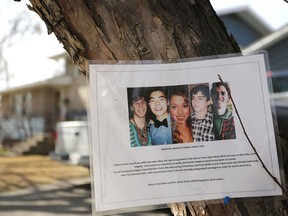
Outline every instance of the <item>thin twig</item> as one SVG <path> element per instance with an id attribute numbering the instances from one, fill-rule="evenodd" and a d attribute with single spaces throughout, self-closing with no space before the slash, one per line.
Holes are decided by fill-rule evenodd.
<path id="1" fill-rule="evenodd" d="M 287 4 L 288 2 L 288 0 L 282 0 L 285 1 Z"/>
<path id="2" fill-rule="evenodd" d="M 221 83 L 225 88 L 228 93 L 229 96 L 231 100 L 235 110 L 237 116 L 239 120 L 243 131 L 249 143 L 264 169 L 269 175 L 276 183 L 282 190 L 285 194 L 287 197 L 288 195 L 288 193 L 287 192 L 277 179 L 277 178 L 273 176 L 271 172 L 268 170 L 258 153 L 256 149 L 252 143 L 246 131 L 242 121 L 239 113 L 235 104 L 232 96 L 226 85 L 223 81 L 220 75 L 218 73 L 218 77 Z M 288 0 L 287 1 L 288 3 Z"/>

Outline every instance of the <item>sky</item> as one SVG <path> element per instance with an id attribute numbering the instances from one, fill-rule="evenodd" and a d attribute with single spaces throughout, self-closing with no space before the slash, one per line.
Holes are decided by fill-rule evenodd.
<path id="1" fill-rule="evenodd" d="M 3 53 L 8 62 L 8 69 L 10 74 L 9 79 L 9 87 L 15 87 L 20 85 L 32 83 L 53 77 L 57 74 L 63 73 L 65 63 L 60 61 L 56 61 L 48 58 L 54 55 L 64 52 L 63 46 L 59 43 L 54 35 L 48 35 L 45 24 L 40 19 L 37 14 L 28 10 L 26 6 L 30 2 L 27 0 L 23 0 L 20 2 L 16 2 L 12 0 L 0 0 L 0 23 L 1 29 L 0 34 L 0 38 L 7 33 L 3 29 L 9 29 L 11 21 L 24 11 L 23 22 L 24 28 L 26 33 L 15 38 L 11 46 L 2 48 Z M 272 30 L 276 30 L 288 23 L 288 4 L 282 0 L 211 0 L 212 5 L 218 14 L 224 14 L 235 11 L 246 9 L 252 12 Z M 0 91 L 7 88 L 7 84 L 4 76 L 0 74 Z M 35 25 L 37 32 L 31 35 L 29 31 L 27 31 L 27 22 L 29 26 Z"/>
<path id="2" fill-rule="evenodd" d="M 48 35 L 46 27 L 43 21 L 39 18 L 37 14 L 28 10 L 26 5 L 27 1 L 16 2 L 11 0 L 0 0 L 0 24 L 1 28 L 0 35 L 0 40 L 7 34 L 14 19 L 21 19 L 21 26 L 19 27 L 23 33 L 20 34 L 15 37 L 8 43 L 0 44 L 0 48 L 8 64 L 9 78 L 8 86 L 11 88 L 51 78 L 57 74 L 63 73 L 65 64 L 63 61 L 57 61 L 50 58 L 52 56 L 64 52 L 63 46 L 58 41 L 54 35 Z M 6 75 L 4 74 L 0 74 L 0 91 L 7 89 Z"/>
<path id="3" fill-rule="evenodd" d="M 252 12 L 261 20 L 272 30 L 274 31 L 280 28 L 288 23 L 288 4 L 283 0 L 210 0 L 213 7 L 218 14 L 224 14 L 235 11 L 240 10 L 246 9 Z"/>

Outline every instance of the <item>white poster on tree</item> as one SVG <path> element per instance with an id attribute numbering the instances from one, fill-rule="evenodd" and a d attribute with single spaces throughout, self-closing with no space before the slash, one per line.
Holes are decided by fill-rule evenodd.
<path id="1" fill-rule="evenodd" d="M 177 63 L 125 64 L 90 64 L 91 111 L 90 109 L 92 155 L 91 168 L 94 186 L 95 204 L 97 212 L 177 202 L 230 198 L 243 197 L 275 196 L 282 194 L 281 189 L 264 169 L 243 131 L 240 120 L 236 113 L 237 109 L 249 139 L 269 171 L 280 182 L 279 168 L 271 109 L 267 80 L 264 54 L 256 54 L 247 56 L 226 57 L 215 59 Z M 219 75 L 223 81 L 218 80 Z"/>

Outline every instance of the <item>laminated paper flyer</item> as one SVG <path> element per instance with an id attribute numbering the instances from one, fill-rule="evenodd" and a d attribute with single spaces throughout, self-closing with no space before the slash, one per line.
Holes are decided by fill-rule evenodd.
<path id="1" fill-rule="evenodd" d="M 90 63 L 91 112 L 92 168 L 96 211 L 103 211 L 176 202 L 213 199 L 221 199 L 227 196 L 232 198 L 241 197 L 252 197 L 282 195 L 281 190 L 263 168 L 248 142 L 244 134 L 229 95 L 233 98 L 248 135 L 263 161 L 271 173 L 280 181 L 279 169 L 266 74 L 265 62 L 263 53 L 254 55 L 178 63 L 126 64 L 113 65 L 97 64 Z M 219 81 L 218 74 L 223 78 L 226 88 Z"/>

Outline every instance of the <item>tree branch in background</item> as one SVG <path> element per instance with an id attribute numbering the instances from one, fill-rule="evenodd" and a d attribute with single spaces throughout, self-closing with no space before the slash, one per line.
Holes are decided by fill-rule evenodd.
<path id="1" fill-rule="evenodd" d="M 18 14 L 11 17 L 9 12 L 1 8 L 0 13 L 0 19 L 5 17 L 5 20 L 7 25 L 1 26 L 0 41 L 0 80 L 5 80 L 6 87 L 9 88 L 10 79 L 12 75 L 8 71 L 8 65 L 7 61 L 5 57 L 5 50 L 22 41 L 26 39 L 31 37 L 31 35 L 37 34 L 41 32 L 41 29 L 38 22 L 37 23 L 31 19 L 31 14 L 26 10 L 20 11 L 14 11 Z M 7 1 L 8 9 L 11 2 Z"/>

